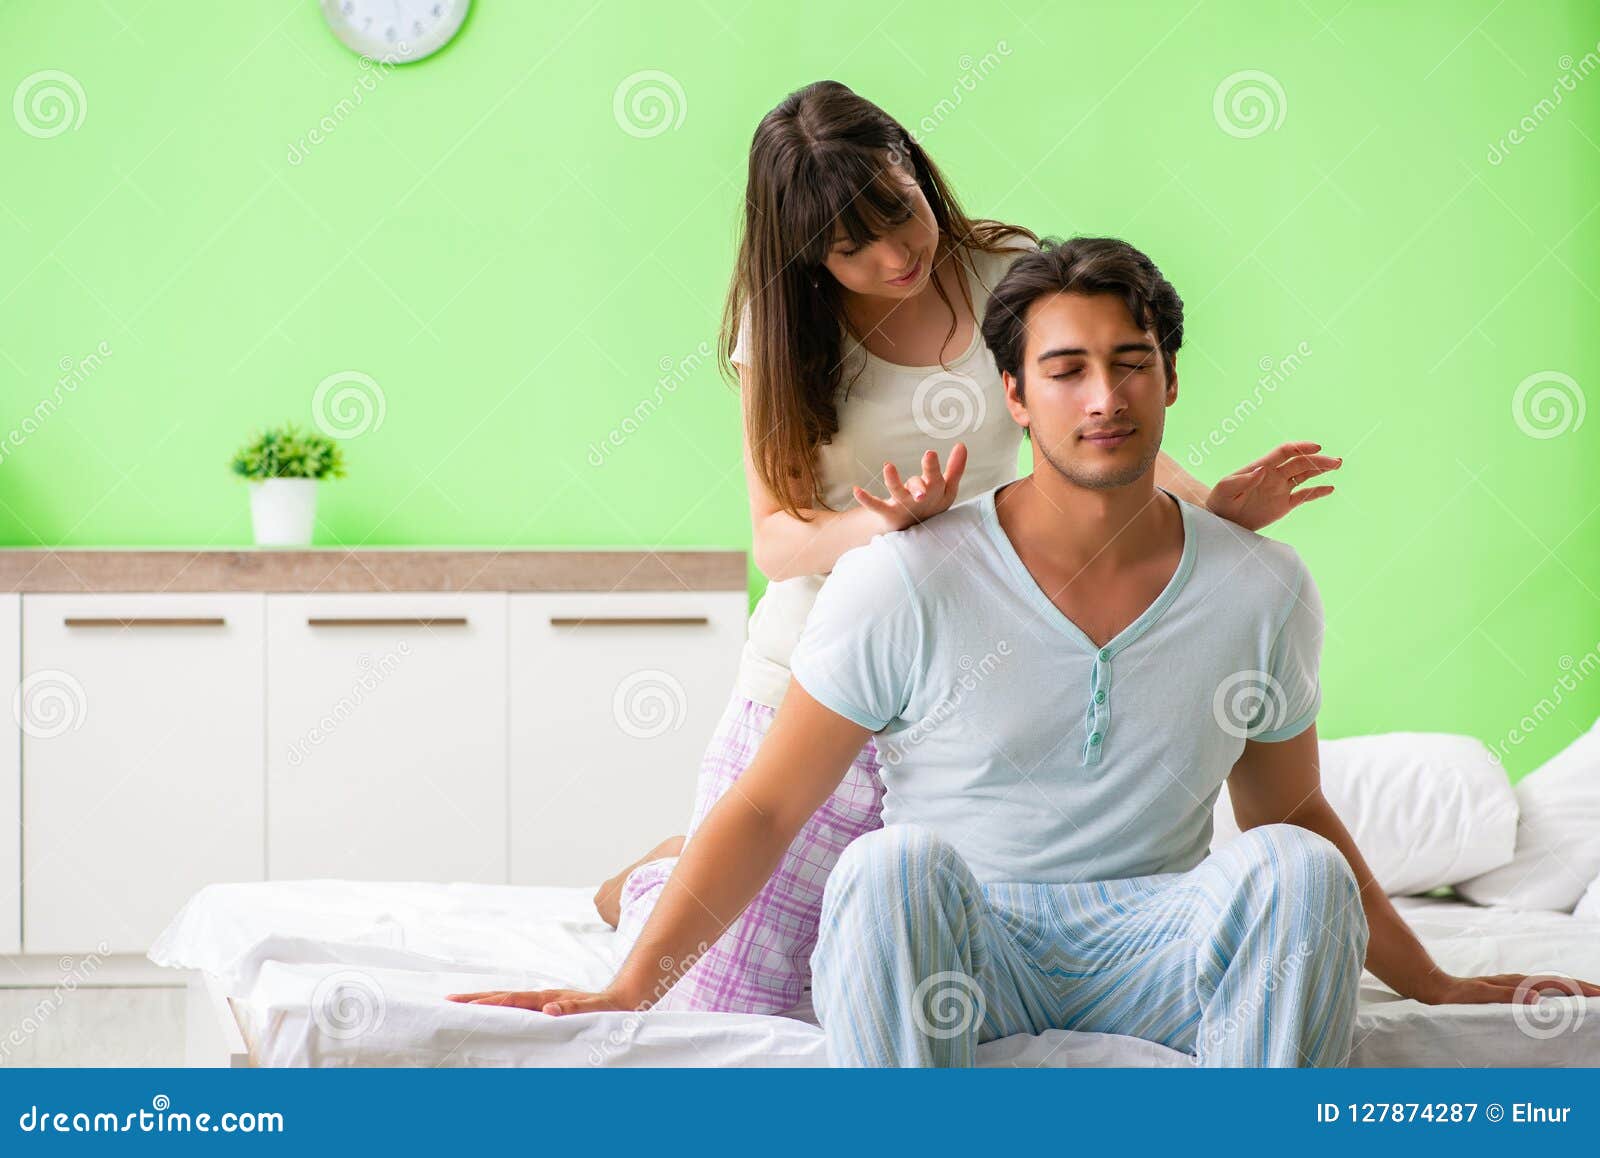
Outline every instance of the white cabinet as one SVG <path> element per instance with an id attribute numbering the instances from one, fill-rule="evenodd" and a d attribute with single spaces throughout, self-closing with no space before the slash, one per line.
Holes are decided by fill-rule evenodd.
<path id="1" fill-rule="evenodd" d="M 108 952 L 142 952 L 194 891 L 213 881 L 261 880 L 263 811 L 263 596 L 256 594 L 23 595 L 23 658 L 19 708 L 22 721 L 24 948 L 28 953 L 83 952 L 105 945 Z"/>
<path id="2" fill-rule="evenodd" d="M 387 594 L 267 595 L 267 860 L 270 877 L 499 882 L 506 881 L 506 594 Z"/>
<path id="3" fill-rule="evenodd" d="M 21 813 L 20 770 L 21 702 L 17 695 L 21 668 L 20 620 L 21 610 L 20 596 L 0 594 L 0 954 L 19 953 L 21 945 Z"/>
<path id="4" fill-rule="evenodd" d="M 741 592 L 692 593 L 510 594 L 511 878 L 513 884 L 596 885 L 667 835 L 682 832 L 691 816 L 694 787 L 703 751 L 730 697 L 746 623 L 746 596 Z"/>

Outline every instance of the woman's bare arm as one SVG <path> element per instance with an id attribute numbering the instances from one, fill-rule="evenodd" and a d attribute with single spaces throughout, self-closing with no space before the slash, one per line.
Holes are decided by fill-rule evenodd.
<path id="1" fill-rule="evenodd" d="M 798 504 L 804 519 L 788 513 L 755 472 L 753 446 L 761 433 L 751 432 L 748 411 L 744 416 L 744 459 L 753 531 L 753 559 L 760 572 L 772 581 L 830 572 L 843 554 L 870 541 L 876 534 L 902 529 L 944 511 L 955 502 L 966 459 L 966 446 L 956 443 L 943 470 L 934 451 L 924 452 L 921 474 L 902 480 L 894 463 L 883 464 L 883 476 L 889 499 L 883 501 L 857 489 L 858 505 L 842 512 Z M 750 396 L 746 371 L 740 367 L 742 400 Z"/>
<path id="2" fill-rule="evenodd" d="M 1179 497 L 1249 530 L 1259 531 L 1305 503 L 1325 497 L 1334 491 L 1333 485 L 1302 486 L 1306 482 L 1340 468 L 1342 459 L 1320 453 L 1322 446 L 1313 442 L 1284 443 L 1260 458 L 1220 479 L 1214 488 L 1207 488 L 1164 453 L 1160 454 L 1155 465 L 1156 483 Z"/>
<path id="3" fill-rule="evenodd" d="M 1167 490 L 1179 498 L 1196 506 L 1205 507 L 1211 490 L 1182 468 L 1163 450 L 1158 456 L 1155 465 L 1155 478 L 1157 485 Z"/>

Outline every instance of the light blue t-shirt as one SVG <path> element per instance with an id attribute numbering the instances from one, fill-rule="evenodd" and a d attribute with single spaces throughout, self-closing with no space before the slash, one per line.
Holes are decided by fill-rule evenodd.
<path id="1" fill-rule="evenodd" d="M 794 678 L 816 701 L 873 731 L 885 773 L 884 822 L 920 824 L 955 845 L 980 881 L 1070 882 L 1188 871 L 1208 855 L 1214 800 L 1247 741 L 1288 740 L 1313 724 L 1320 702 L 1321 603 L 1315 586 L 1296 551 L 1178 500 L 1185 539 L 1181 559 L 1170 582 L 1148 609 L 1102 649 L 1056 608 L 1025 567 L 995 515 L 996 487 L 914 528 L 878 537 L 841 558 L 812 610 L 791 664 Z"/>

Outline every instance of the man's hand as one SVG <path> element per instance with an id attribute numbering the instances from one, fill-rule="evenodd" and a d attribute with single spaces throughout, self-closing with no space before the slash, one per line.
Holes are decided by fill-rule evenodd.
<path id="1" fill-rule="evenodd" d="M 1249 530 L 1258 531 L 1281 518 L 1300 505 L 1333 493 L 1333 486 L 1321 485 L 1295 491 L 1296 487 L 1310 479 L 1336 469 L 1342 464 L 1342 459 L 1320 454 L 1321 445 L 1311 442 L 1285 443 L 1256 461 L 1220 480 L 1210 493 L 1205 506 L 1213 513 Z"/>
<path id="2" fill-rule="evenodd" d="M 460 1003 L 514 1007 L 556 1016 L 572 1014 L 613 1011 L 629 1011 L 639 1007 L 609 990 L 597 993 L 568 989 L 548 989 L 535 991 L 488 991 L 447 995 L 447 1000 Z"/>
<path id="3" fill-rule="evenodd" d="M 1584 997 L 1600 997 L 1600 985 L 1552 974 L 1529 975 L 1514 973 L 1482 976 L 1458 977 L 1436 971 L 1414 988 L 1415 992 L 1400 994 L 1430 1005 L 1499 1003 L 1536 1004 L 1543 992 L 1555 996 Z"/>

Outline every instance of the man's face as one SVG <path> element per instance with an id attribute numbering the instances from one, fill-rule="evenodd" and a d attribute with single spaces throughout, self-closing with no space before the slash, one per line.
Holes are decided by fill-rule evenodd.
<path id="1" fill-rule="evenodd" d="M 1176 375 L 1168 376 L 1153 332 L 1138 325 L 1121 299 L 1113 295 L 1057 294 L 1037 300 L 1029 307 L 1020 399 L 1016 380 L 1006 375 L 1008 406 L 1017 422 L 1029 427 L 1035 453 L 1070 483 L 1096 491 L 1129 485 L 1151 470 L 1160 448 L 1166 408 L 1177 399 Z"/>

